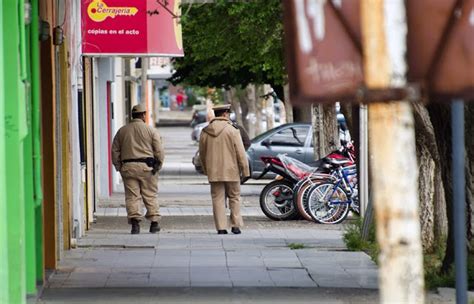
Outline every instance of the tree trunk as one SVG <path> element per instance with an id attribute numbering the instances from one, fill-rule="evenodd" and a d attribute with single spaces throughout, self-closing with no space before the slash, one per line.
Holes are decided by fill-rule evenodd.
<path id="1" fill-rule="evenodd" d="M 274 127 L 275 115 L 274 111 L 274 107 L 273 105 L 278 101 L 273 98 L 273 97 L 269 97 L 261 101 L 264 103 L 264 107 L 266 114 L 266 128 L 267 130 L 275 128 Z M 264 88 L 264 94 L 268 94 L 268 93 L 273 91 L 273 88 L 269 85 L 264 85 L 263 90 Z"/>
<path id="2" fill-rule="evenodd" d="M 239 101 L 240 106 L 241 110 L 242 121 L 244 129 L 249 133 L 249 128 L 248 114 L 249 112 L 248 105 L 246 97 L 246 89 L 239 88 L 235 88 L 235 90 L 236 96 Z"/>
<path id="3" fill-rule="evenodd" d="M 446 244 L 446 251 L 441 270 L 444 274 L 449 272 L 454 262 L 454 225 L 453 210 L 452 165 L 452 148 L 450 104 L 445 102 L 443 103 L 433 103 L 428 106 L 429 111 L 436 135 L 436 140 L 440 157 L 444 161 L 441 163 L 442 173 L 442 179 L 444 184 L 445 190 L 446 209 L 448 222 L 448 232 Z M 466 124 L 465 135 L 466 154 L 468 161 L 466 161 L 466 221 L 467 233 L 466 237 L 469 245 L 470 240 L 472 240 L 472 212 L 473 194 L 474 188 L 472 170 L 474 155 L 474 128 L 472 120 L 474 116 L 474 110 L 472 104 L 465 105 L 465 120 Z"/>
<path id="4" fill-rule="evenodd" d="M 293 108 L 290 99 L 289 85 L 288 83 L 284 85 L 284 102 L 285 112 L 286 122 L 288 123 L 292 123 L 293 121 Z"/>
<path id="5" fill-rule="evenodd" d="M 311 110 L 311 105 L 298 105 L 293 107 L 293 121 L 296 122 L 302 122 L 311 123 L 312 119 Z"/>
<path id="6" fill-rule="evenodd" d="M 264 103 L 264 99 L 260 97 L 264 94 L 263 85 L 255 85 L 255 97 L 254 97 L 256 108 L 256 118 L 255 131 L 255 135 L 259 135 L 265 131 L 265 127 L 263 127 L 262 122 L 266 121 L 265 120 L 263 116 Z"/>
<path id="7" fill-rule="evenodd" d="M 253 138 L 257 135 L 256 132 L 256 128 L 255 128 L 257 123 L 256 112 L 255 90 L 255 85 L 251 84 L 249 84 L 245 89 L 245 94 L 244 96 L 246 103 L 248 111 L 247 118 L 247 125 L 248 129 L 247 129 L 249 137 L 249 138 Z"/>
<path id="8" fill-rule="evenodd" d="M 448 223 L 447 243 L 445 256 L 443 261 L 442 270 L 443 273 L 448 273 L 454 260 L 454 242 L 452 225 L 453 221 L 452 196 L 453 198 L 452 175 L 451 171 L 452 165 L 452 150 L 451 143 L 452 139 L 451 132 L 451 126 L 450 105 L 447 103 L 431 103 L 428 107 L 435 134 L 435 138 L 440 159 L 440 168 L 445 192 L 446 212 Z"/>
<path id="9" fill-rule="evenodd" d="M 314 149 L 314 155 L 315 159 L 319 159 L 325 156 L 339 146 L 339 133 L 337 125 L 337 120 L 335 108 L 334 104 L 324 105 L 319 104 L 314 104 L 312 108 L 313 143 Z"/>
<path id="10" fill-rule="evenodd" d="M 467 229 L 468 247 L 473 239 L 473 221 L 474 188 L 474 100 L 469 100 L 471 101 L 467 101 L 465 108 L 465 128 L 466 150 L 467 159 L 466 160 L 466 200 L 467 224 Z M 469 248 L 471 252 L 474 248 Z"/>
<path id="11" fill-rule="evenodd" d="M 323 156 L 327 155 L 332 151 L 340 146 L 338 125 L 337 122 L 337 115 L 335 109 L 335 104 L 326 104 L 322 106 L 323 110 L 323 123 L 324 145 Z"/>
<path id="12" fill-rule="evenodd" d="M 242 113 L 241 104 L 239 100 L 236 95 L 236 90 L 233 86 L 228 90 L 226 90 L 226 93 L 227 99 L 231 105 L 234 111 L 236 119 L 237 124 L 241 126 L 243 126 Z"/>
<path id="13" fill-rule="evenodd" d="M 419 103 L 414 103 L 415 126 L 417 155 L 419 171 L 419 178 L 418 183 L 420 203 L 420 215 L 422 242 L 424 252 L 430 253 L 434 252 L 437 246 L 441 245 L 447 235 L 447 228 L 446 205 L 440 167 L 440 158 L 436 144 L 436 140 L 434 130 L 427 109 Z"/>

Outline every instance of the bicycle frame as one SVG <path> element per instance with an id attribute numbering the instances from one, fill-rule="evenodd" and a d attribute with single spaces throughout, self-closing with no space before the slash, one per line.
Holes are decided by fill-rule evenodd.
<path id="1" fill-rule="evenodd" d="M 353 197 L 356 192 L 354 191 L 355 187 L 353 187 L 349 179 L 349 176 L 357 175 L 356 165 L 351 165 L 346 167 L 338 167 L 334 172 L 334 178 L 337 180 L 332 188 L 332 192 L 329 197 L 333 196 L 337 188 L 340 187 L 343 191 L 347 193 L 349 200 L 345 201 L 334 201 L 328 200 L 329 206 L 345 203 L 349 204 L 350 207 L 358 213 L 359 208 L 358 204 L 355 204 Z M 324 198 L 327 198 L 327 193 L 324 193 Z"/>

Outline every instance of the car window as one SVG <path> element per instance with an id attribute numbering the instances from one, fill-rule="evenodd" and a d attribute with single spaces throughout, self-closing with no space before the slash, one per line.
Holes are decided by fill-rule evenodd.
<path id="1" fill-rule="evenodd" d="M 251 140 L 251 142 L 257 142 L 261 140 L 263 138 L 264 138 L 274 131 L 274 129 L 272 129 L 265 131 L 265 132 L 258 135 Z"/>
<path id="2" fill-rule="evenodd" d="M 291 127 L 283 129 L 279 131 L 270 137 L 269 138 L 271 145 L 298 146 L 304 146 L 306 139 L 309 127 L 303 126 L 299 126 L 295 127 Z"/>

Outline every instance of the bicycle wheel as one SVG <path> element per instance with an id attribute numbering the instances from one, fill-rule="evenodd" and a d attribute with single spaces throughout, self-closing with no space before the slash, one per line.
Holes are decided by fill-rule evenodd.
<path id="1" fill-rule="evenodd" d="M 312 185 L 311 181 L 307 180 L 305 180 L 296 190 L 295 188 L 294 199 L 293 197 L 294 204 L 299 213 L 302 218 L 309 221 L 313 221 L 313 220 L 308 212 L 306 211 L 304 203 L 305 197 L 307 197 L 307 191 L 311 186 Z"/>
<path id="2" fill-rule="evenodd" d="M 306 220 L 310 221 L 314 221 L 314 220 L 309 213 L 308 204 L 308 195 L 309 191 L 307 191 L 317 183 L 320 183 L 324 181 L 320 178 L 314 179 L 312 177 L 311 181 L 310 179 L 305 180 L 299 187 L 296 192 L 294 196 L 294 203 L 298 211 L 302 217 Z"/>
<path id="3" fill-rule="evenodd" d="M 293 183 L 288 181 L 280 180 L 276 180 L 266 185 L 263 189 L 260 195 L 260 206 L 265 215 L 269 218 L 273 220 L 290 220 L 296 218 L 299 214 L 293 203 Z"/>
<path id="4" fill-rule="evenodd" d="M 350 202 L 345 192 L 342 188 L 331 183 L 320 183 L 311 188 L 308 193 L 308 211 L 312 218 L 316 221 L 323 224 L 336 224 L 341 222 L 346 218 L 349 211 L 349 204 Z"/>

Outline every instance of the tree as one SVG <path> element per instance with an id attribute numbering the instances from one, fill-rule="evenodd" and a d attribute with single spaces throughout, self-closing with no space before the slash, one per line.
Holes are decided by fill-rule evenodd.
<path id="1" fill-rule="evenodd" d="M 175 60 L 174 65 L 176 71 L 169 80 L 173 83 L 183 83 L 202 86 L 224 87 L 239 86 L 244 87 L 251 83 L 258 84 L 263 84 L 267 83 L 278 89 L 281 97 L 286 75 L 284 66 L 282 41 L 283 33 L 281 1 L 272 0 L 268 1 L 231 2 L 223 1 L 217 1 L 213 4 L 191 5 L 183 7 L 184 14 L 181 19 L 183 31 L 183 42 L 186 56 Z"/>
<path id="2" fill-rule="evenodd" d="M 443 102 L 430 104 L 428 107 L 431 121 L 434 129 L 437 148 L 440 158 L 438 165 L 440 169 L 445 193 L 446 209 L 448 221 L 448 232 L 446 244 L 446 251 L 441 271 L 444 273 L 448 273 L 454 261 L 454 243 L 453 224 L 454 220 L 453 215 L 452 159 L 450 105 L 445 101 Z M 472 120 L 474 116 L 474 107 L 471 103 L 467 103 L 465 107 L 465 120 L 466 124 L 465 135 L 466 157 L 467 155 L 466 168 L 466 207 L 467 216 L 466 221 L 467 233 L 466 237 L 468 242 L 472 239 L 471 222 L 471 215 L 474 187 L 473 170 L 474 172 L 474 124 Z M 434 98 L 433 101 L 441 101 Z"/>

